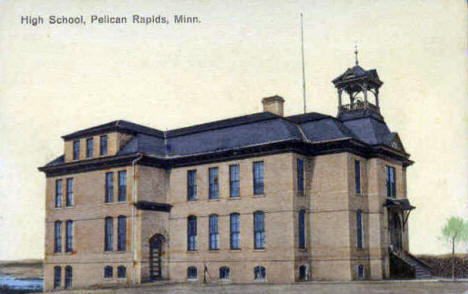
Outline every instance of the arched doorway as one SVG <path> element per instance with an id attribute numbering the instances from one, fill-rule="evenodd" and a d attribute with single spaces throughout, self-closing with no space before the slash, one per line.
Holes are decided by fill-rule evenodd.
<path id="1" fill-rule="evenodd" d="M 390 243 L 392 247 L 393 251 L 400 251 L 402 248 L 402 227 L 400 218 L 397 213 L 391 213 L 390 216 L 390 220 L 389 224 L 390 230 Z"/>
<path id="2" fill-rule="evenodd" d="M 162 279 L 162 272 L 161 257 L 165 240 L 164 236 L 160 234 L 155 234 L 149 241 L 149 260 L 150 280 L 157 280 Z"/>

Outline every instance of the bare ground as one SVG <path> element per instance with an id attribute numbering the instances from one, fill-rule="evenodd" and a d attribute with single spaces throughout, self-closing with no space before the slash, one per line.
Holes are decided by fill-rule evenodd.
<path id="1" fill-rule="evenodd" d="M 461 294 L 468 294 L 468 280 L 460 281 L 436 280 L 413 280 L 409 281 L 373 281 L 351 282 L 307 282 L 295 284 L 247 284 L 237 285 L 229 284 L 225 285 L 219 284 L 213 284 L 205 285 L 201 284 L 179 283 L 162 283 L 146 284 L 132 288 L 120 288 L 89 290 L 79 290 L 58 292 L 54 291 L 54 293 L 81 294 L 103 294 L 116 293 L 120 294 L 124 293 L 135 294 L 157 293 L 176 294 L 209 293 L 236 294 L 252 294 L 256 293 L 269 294 L 280 294 L 284 293 L 301 294 L 305 293 L 316 294 L 361 294 L 365 293 L 374 294 L 418 294 L 422 293 L 433 294 L 450 294 L 454 293 Z"/>

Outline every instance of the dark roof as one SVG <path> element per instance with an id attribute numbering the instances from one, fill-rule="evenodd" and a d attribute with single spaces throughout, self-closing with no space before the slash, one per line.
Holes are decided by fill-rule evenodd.
<path id="1" fill-rule="evenodd" d="M 346 140 L 354 140 L 371 146 L 376 145 L 385 145 L 389 147 L 396 134 L 391 133 L 381 116 L 376 116 L 370 112 L 363 111 L 347 116 L 337 118 L 319 113 L 308 113 L 286 117 L 282 117 L 268 112 L 257 113 L 163 132 L 125 121 L 117 121 L 73 133 L 62 138 L 67 139 L 113 130 L 131 132 L 134 136 L 126 145 L 121 148 L 117 155 L 128 155 L 142 153 L 153 156 L 162 160 L 204 154 L 217 153 L 232 150 L 289 142 L 300 142 L 308 144 L 316 144 L 329 141 Z M 63 155 L 45 166 L 50 167 L 63 164 Z"/>
<path id="2" fill-rule="evenodd" d="M 417 207 L 412 206 L 409 201 L 408 199 L 386 199 L 386 200 L 383 206 L 391 209 L 400 210 L 412 210 L 416 208 Z"/>
<path id="3" fill-rule="evenodd" d="M 349 68 L 342 74 L 336 78 L 331 82 L 334 84 L 338 87 L 339 85 L 348 83 L 354 81 L 362 80 L 366 80 L 370 81 L 374 83 L 378 86 L 382 85 L 383 83 L 380 79 L 375 69 L 367 70 L 363 69 L 361 66 L 357 65 L 353 66 L 355 67 Z"/>
<path id="4" fill-rule="evenodd" d="M 166 135 L 168 138 L 201 132 L 224 128 L 229 127 L 233 127 L 262 121 L 281 117 L 277 115 L 269 112 L 263 112 L 242 116 L 222 120 L 186 127 L 167 131 Z"/>

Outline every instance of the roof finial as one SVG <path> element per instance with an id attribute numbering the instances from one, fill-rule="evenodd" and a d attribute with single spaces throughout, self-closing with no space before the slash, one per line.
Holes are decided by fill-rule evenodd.
<path id="1" fill-rule="evenodd" d="M 355 44 L 355 52 L 354 50 L 355 58 L 355 63 L 357 67 L 358 64 L 358 46 L 356 41 Z"/>

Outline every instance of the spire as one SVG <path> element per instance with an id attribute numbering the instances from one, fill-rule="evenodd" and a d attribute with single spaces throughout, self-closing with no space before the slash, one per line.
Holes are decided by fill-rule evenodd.
<path id="1" fill-rule="evenodd" d="M 355 63 L 357 67 L 358 64 L 358 46 L 356 41 L 355 46 L 355 52 L 354 50 L 355 58 Z"/>

